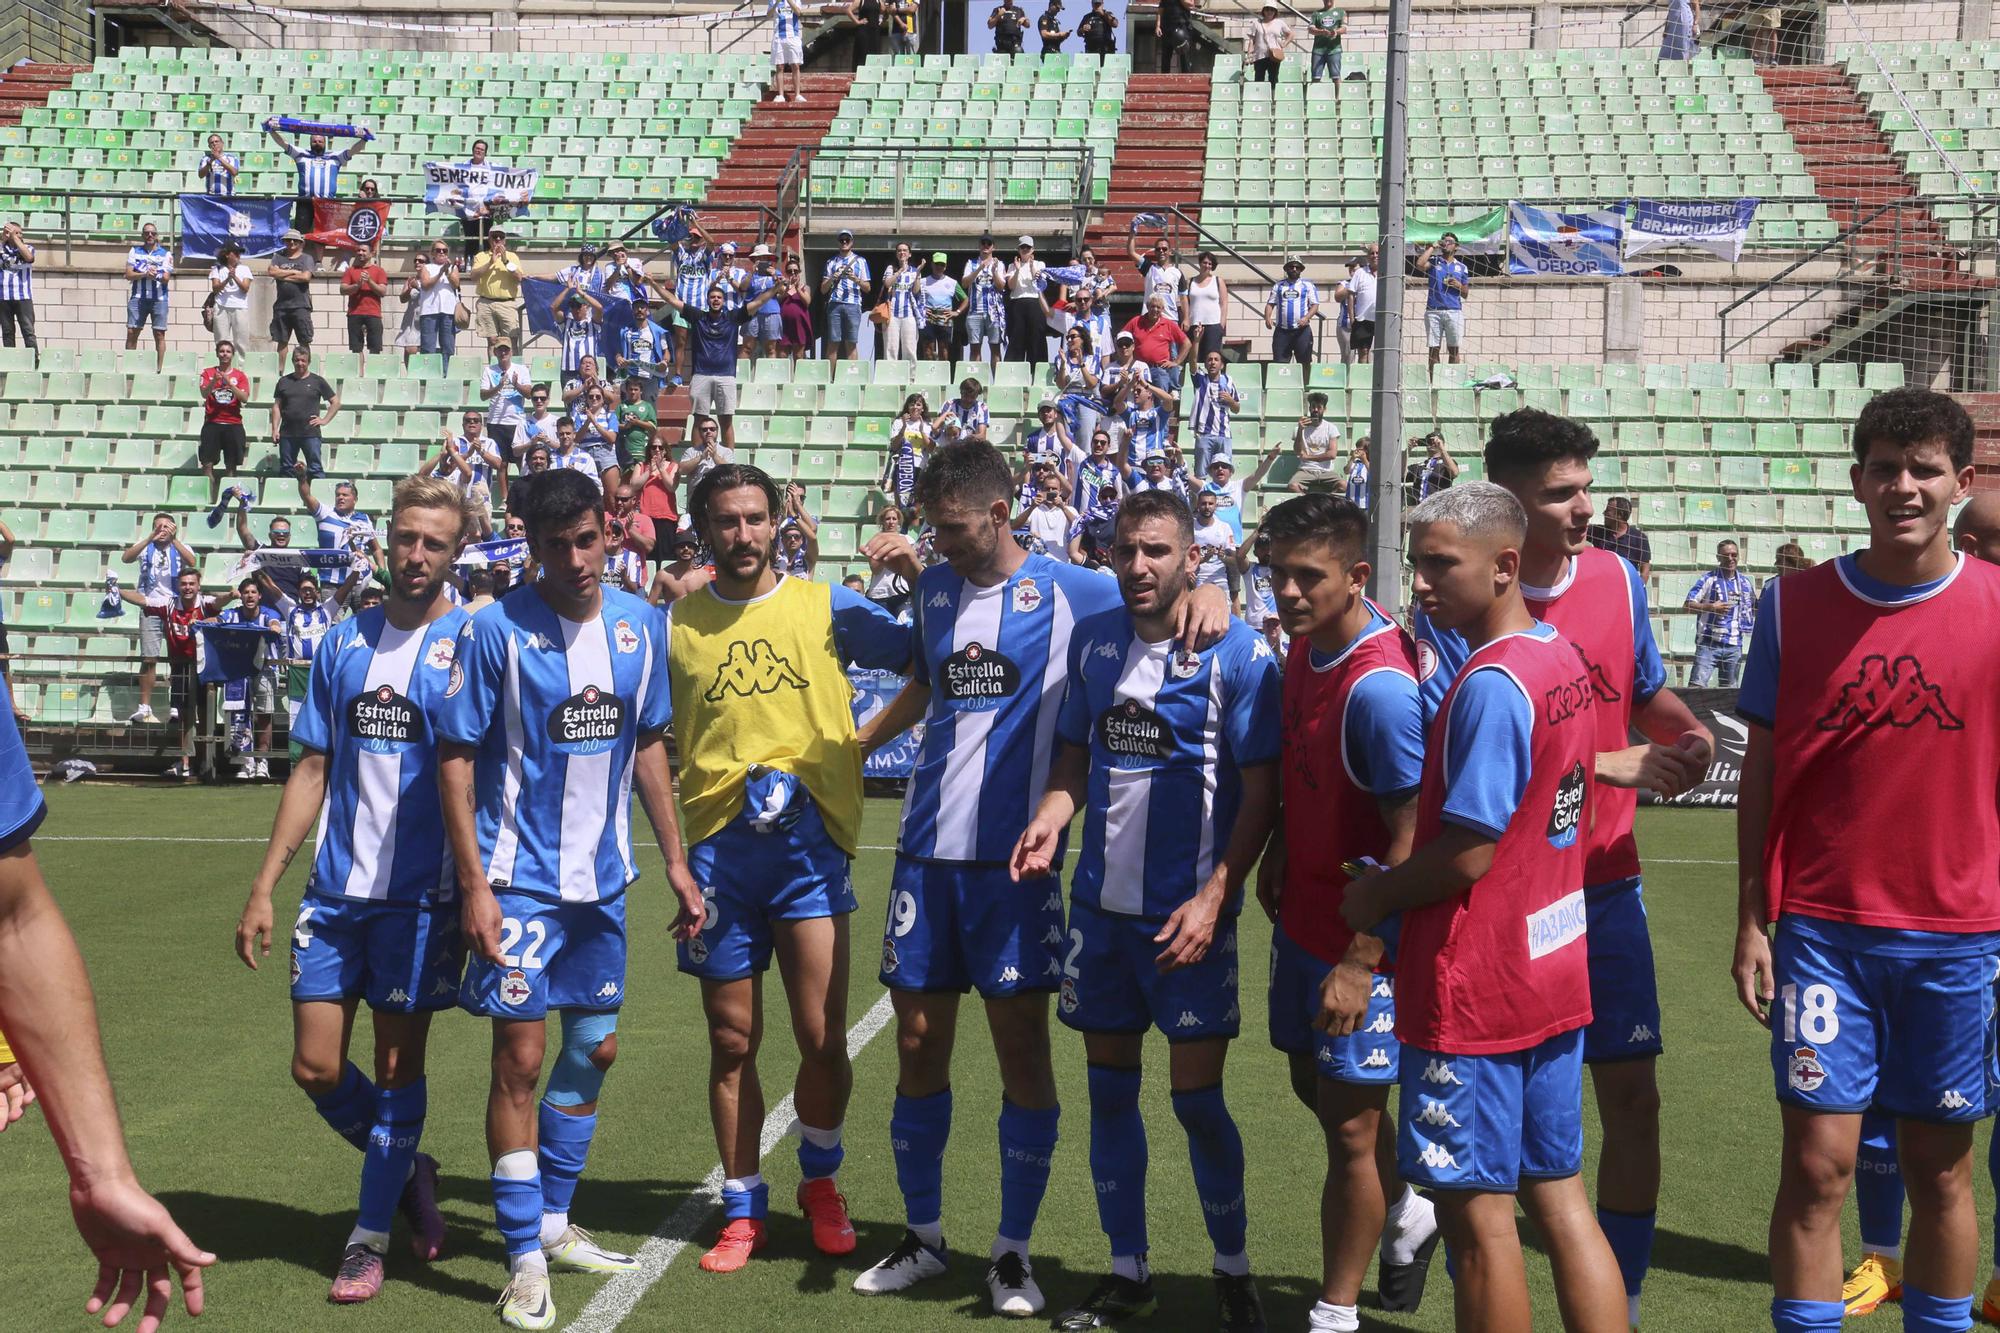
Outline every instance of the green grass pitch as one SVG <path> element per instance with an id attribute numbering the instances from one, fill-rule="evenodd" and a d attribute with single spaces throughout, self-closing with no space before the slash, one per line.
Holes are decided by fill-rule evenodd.
<path id="1" fill-rule="evenodd" d="M 55 787 L 36 849 L 91 966 L 109 1058 L 140 1177 L 220 1260 L 209 1273 L 206 1330 L 465 1330 L 497 1327 L 490 1305 L 503 1278 L 491 1215 L 482 1132 L 488 1041 L 484 1023 L 451 1011 L 433 1026 L 426 1148 L 441 1160 L 447 1256 L 427 1269 L 410 1260 L 399 1225 L 384 1293 L 365 1307 L 331 1308 L 323 1297 L 354 1209 L 358 1156 L 325 1129 L 290 1080 L 284 934 L 305 878 L 296 868 L 278 891 L 279 949 L 255 976 L 232 958 L 231 934 L 275 806 L 276 790 L 171 792 Z M 1735 1005 L 1727 975 L 1733 916 L 1734 819 L 1717 811 L 1644 812 L 1639 823 L 1665 1014 L 1665 1196 L 1645 1319 L 1648 1330 L 1766 1327 L 1765 1227 L 1776 1174 L 1777 1122 L 1763 1033 Z M 997 1208 L 997 1074 L 978 1014 L 964 1013 L 956 1067 L 954 1136 L 946 1160 L 945 1224 L 955 1268 L 911 1297 L 861 1298 L 848 1290 L 853 1274 L 892 1246 L 902 1228 L 886 1129 L 895 1075 L 893 1032 L 879 1034 L 857 1057 L 843 1181 L 861 1240 L 847 1263 L 817 1257 L 791 1200 L 798 1174 L 789 1138 L 765 1160 L 773 1198 L 772 1245 L 740 1276 L 713 1278 L 695 1266 L 710 1223 L 634 1306 L 620 1328 L 934 1330 L 991 1322 L 981 1279 Z M 706 1048 L 694 984 L 674 971 L 657 851 L 645 843 L 631 910 L 632 951 L 618 1062 L 606 1084 L 603 1122 L 573 1215 L 615 1246 L 635 1247 L 695 1189 L 717 1161 L 704 1099 Z M 1226 1091 L 1248 1147 L 1251 1254 L 1276 1329 L 1301 1329 L 1319 1279 L 1317 1208 L 1324 1158 L 1316 1123 L 1294 1099 L 1263 1022 L 1269 927 L 1252 906 L 1243 921 L 1243 1038 L 1231 1056 Z M 81 1306 L 95 1273 L 69 1222 L 60 1164 L 37 1112 L 0 1137 L 7 1226 L 0 1247 L 0 1329 L 88 1328 Z M 1151 1150 L 1149 1218 L 1163 1310 L 1135 1327 L 1181 1330 L 1211 1327 L 1210 1253 L 1192 1191 L 1182 1132 L 1167 1106 L 1163 1043 L 1150 1043 L 1145 1103 Z M 1087 1171 L 1088 1119 L 1080 1041 L 1057 1027 L 1056 1066 L 1065 1104 L 1061 1143 L 1033 1249 L 1037 1275 L 1054 1309 L 1079 1297 L 1107 1262 Z M 870 800 L 857 882 L 850 1025 L 878 999 L 877 949 L 898 810 L 891 800 Z M 788 1090 L 794 1058 L 773 973 L 763 1070 L 771 1103 Z M 1422 1311 L 1411 1317 L 1372 1316 L 1363 1297 L 1364 1328 L 1449 1329 L 1451 1289 L 1439 1263 Z M 563 1327 L 583 1311 L 601 1280 L 558 1275 L 554 1289 Z M 1530 1254 L 1539 1321 L 1557 1327 L 1546 1259 Z M 1891 1331 L 1901 1316 L 1888 1306 L 1864 1327 Z M 1982 1216 L 1992 1216 L 1984 1169 L 1978 1171 Z M 363 1027 L 354 1049 L 366 1069 L 370 1047 Z"/>

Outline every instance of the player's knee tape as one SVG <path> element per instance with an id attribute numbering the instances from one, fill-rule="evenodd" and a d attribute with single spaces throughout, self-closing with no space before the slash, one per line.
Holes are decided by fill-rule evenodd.
<path id="1" fill-rule="evenodd" d="M 579 1013 L 565 1010 L 561 1017 L 561 1047 L 550 1073 L 543 1100 L 556 1107 L 571 1107 L 596 1103 L 606 1073 L 594 1064 L 591 1057 L 616 1030 L 617 1013 Z"/>

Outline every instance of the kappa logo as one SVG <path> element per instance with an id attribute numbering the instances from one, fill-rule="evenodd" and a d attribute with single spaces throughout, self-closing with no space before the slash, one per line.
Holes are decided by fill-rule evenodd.
<path id="1" fill-rule="evenodd" d="M 1329 1044 L 1321 1044 L 1316 1054 L 1316 1060 L 1323 1062 L 1332 1063 L 1337 1058 L 1335 1052 Z"/>
<path id="2" fill-rule="evenodd" d="M 1267 641 L 1260 636 L 1252 645 L 1253 659 L 1269 658 L 1273 656 Z"/>
<path id="3" fill-rule="evenodd" d="M 1432 1170 L 1457 1169 L 1457 1165 L 1452 1155 L 1437 1143 L 1425 1142 L 1423 1149 L 1418 1155 L 1419 1163 Z"/>
<path id="4" fill-rule="evenodd" d="M 1413 1117 L 1415 1121 L 1434 1127 L 1460 1127 L 1460 1123 L 1442 1102 L 1434 1098 L 1424 1097 L 1420 1111 Z"/>
<path id="5" fill-rule="evenodd" d="M 1387 976 L 1377 975 L 1374 979 L 1371 991 L 1371 998 L 1393 998 L 1393 986 L 1391 980 Z"/>
<path id="6" fill-rule="evenodd" d="M 619 987 L 616 982 L 608 980 L 596 991 L 596 998 L 601 1000 L 615 997 L 619 991 Z"/>
<path id="7" fill-rule="evenodd" d="M 1176 1022 L 1177 1027 L 1184 1028 L 1200 1026 L 1200 1019 L 1190 1010 L 1183 1010 Z"/>
<path id="8" fill-rule="evenodd" d="M 763 638 L 748 642 L 740 640 L 732 642 L 714 681 L 704 695 L 706 702 L 717 703 L 733 693 L 746 698 L 774 693 L 783 688 L 805 690 L 808 684 L 804 677 Z"/>
<path id="9" fill-rule="evenodd" d="M 1584 664 L 1588 679 L 1596 699 L 1600 703 L 1616 703 L 1622 700 L 1623 696 L 1613 683 L 1605 669 L 1592 660 L 1581 644 L 1571 641 L 1571 645 L 1577 652 Z"/>
<path id="10" fill-rule="evenodd" d="M 440 638 L 431 641 L 426 650 L 424 662 L 433 669 L 445 670 L 450 668 L 455 660 L 455 640 L 451 638 Z"/>
<path id="11" fill-rule="evenodd" d="M 999 979 L 1000 983 L 1019 983 L 1022 979 L 1021 975 L 1016 967 L 1009 965 L 1002 970 Z"/>
<path id="12" fill-rule="evenodd" d="M 555 650 L 555 646 L 547 636 L 538 631 L 533 631 L 520 636 L 520 644 L 523 650 L 548 652 Z"/>
<path id="13" fill-rule="evenodd" d="M 1222 983 L 1224 987 L 1233 987 L 1239 985 L 1239 970 L 1232 965 L 1226 972 Z"/>
<path id="14" fill-rule="evenodd" d="M 1649 1043 L 1657 1040 L 1657 1033 L 1648 1025 L 1642 1023 L 1635 1026 L 1628 1040 L 1629 1044 Z"/>
<path id="15" fill-rule="evenodd" d="M 1964 1109 L 1972 1105 L 1971 1101 L 1954 1088 L 1947 1090 L 1938 1102 L 1938 1109 L 1955 1111 Z"/>
<path id="16" fill-rule="evenodd" d="M 1394 1019 L 1392 1014 L 1385 1012 L 1377 1015 L 1363 1031 L 1372 1034 L 1386 1034 L 1394 1031 Z"/>
<path id="17" fill-rule="evenodd" d="M 1063 942 L 1064 937 L 1060 927 L 1052 924 L 1048 929 L 1042 940 L 1043 944 L 1059 945 Z"/>
<path id="18" fill-rule="evenodd" d="M 1391 1062 L 1385 1048 L 1373 1047 L 1367 1057 L 1360 1062 L 1360 1067 L 1366 1069 L 1385 1069 L 1390 1067 Z"/>
<path id="19" fill-rule="evenodd" d="M 1441 1085 L 1461 1085 L 1461 1081 L 1456 1076 L 1449 1061 L 1433 1058 L 1427 1062 L 1422 1074 L 1423 1081 Z"/>
<path id="20" fill-rule="evenodd" d="M 410 998 L 403 988 L 393 988 L 385 998 L 387 1002 L 393 1004 L 409 1004 Z"/>
<path id="21" fill-rule="evenodd" d="M 929 599 L 927 606 L 931 609 L 948 609 L 951 605 L 951 598 L 945 590 L 941 589 Z"/>
<path id="22" fill-rule="evenodd" d="M 1062 911 L 1062 901 L 1060 892 L 1052 892 L 1042 905 L 1042 911 Z M 1058 936 L 1055 942 L 1060 942 L 1060 934 Z"/>
<path id="23" fill-rule="evenodd" d="M 1839 731 L 1858 726 L 1867 730 L 1885 725 L 1908 729 L 1928 716 L 1940 730 L 1961 730 L 1964 724 L 1949 708 L 1940 689 L 1928 682 L 1921 664 L 1912 654 L 1898 657 L 1892 665 L 1883 654 L 1871 654 L 1863 659 L 1855 679 L 1844 685 L 1834 706 L 1817 724 L 1819 731 Z"/>
<path id="24" fill-rule="evenodd" d="M 1100 657 L 1110 660 L 1118 660 L 1122 654 L 1116 644 L 1108 641 L 1097 645 L 1089 651 Z"/>
<path id="25" fill-rule="evenodd" d="M 447 994 L 452 990 L 452 983 L 449 978 L 440 976 L 434 984 L 431 991 L 432 996 L 439 996 Z"/>
<path id="26" fill-rule="evenodd" d="M 1044 975 L 1061 977 L 1061 965 L 1052 957 L 1048 959 L 1044 972 Z"/>
<path id="27" fill-rule="evenodd" d="M 1550 688 L 1545 694 L 1543 709 L 1545 721 L 1551 725 L 1569 720 L 1592 703 L 1596 692 L 1591 676 L 1587 672 Z"/>

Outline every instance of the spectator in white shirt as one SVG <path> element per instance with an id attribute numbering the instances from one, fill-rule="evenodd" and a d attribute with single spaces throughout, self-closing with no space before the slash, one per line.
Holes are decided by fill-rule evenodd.
<path id="1" fill-rule="evenodd" d="M 1379 259 L 1379 245 L 1370 241 L 1357 261 L 1351 264 L 1348 275 L 1336 288 L 1335 297 L 1343 308 L 1346 340 L 1342 350 L 1344 363 L 1371 363 L 1376 320 L 1377 266 Z"/>
<path id="2" fill-rule="evenodd" d="M 1262 6 L 1259 20 L 1252 28 L 1249 38 L 1250 53 L 1253 59 L 1256 81 L 1277 84 L 1289 37 L 1288 27 L 1279 16 L 1280 12 L 1275 4 L 1266 3 Z"/>
<path id="3" fill-rule="evenodd" d="M 1143 255 L 1139 250 L 1135 233 L 1128 241 L 1128 254 L 1142 275 L 1142 299 L 1148 300 L 1156 294 L 1164 299 L 1163 315 L 1184 327 L 1189 323 L 1186 292 L 1187 278 L 1164 235 L 1157 238 L 1151 250 Z"/>
<path id="4" fill-rule="evenodd" d="M 1294 451 L 1299 463 L 1287 488 L 1294 492 L 1304 492 L 1309 486 L 1341 480 L 1343 475 L 1340 456 L 1340 432 L 1338 426 L 1326 418 L 1327 396 L 1322 392 L 1313 392 L 1307 396 L 1307 415 L 1301 418 L 1294 434 Z"/>
<path id="5" fill-rule="evenodd" d="M 482 379 L 482 394 L 486 403 L 485 419 L 488 433 L 505 458 L 512 458 L 520 428 L 525 423 L 527 399 L 536 392 L 531 377 L 525 367 L 513 362 L 511 343 L 503 338 L 492 343 L 494 361 L 485 368 Z"/>
<path id="6" fill-rule="evenodd" d="M 420 267 L 416 278 L 421 352 L 425 354 L 438 353 L 441 357 L 441 366 L 448 371 L 450 359 L 454 353 L 457 328 L 456 317 L 459 302 L 460 264 L 452 258 L 448 243 L 437 241 L 431 245 L 428 258 Z"/>
<path id="7" fill-rule="evenodd" d="M 241 347 L 247 330 L 247 310 L 250 286 L 253 279 L 251 268 L 241 262 L 241 247 L 227 242 L 218 252 L 216 262 L 208 274 L 211 288 L 212 316 L 211 332 L 216 343 L 226 341 Z"/>

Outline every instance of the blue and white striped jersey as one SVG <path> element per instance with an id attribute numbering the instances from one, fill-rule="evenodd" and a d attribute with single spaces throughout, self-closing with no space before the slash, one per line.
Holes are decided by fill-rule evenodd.
<path id="1" fill-rule="evenodd" d="M 1280 751 L 1280 677 L 1277 663 L 1263 637 L 1237 619 L 1210 649 L 1191 654 L 1170 641 L 1153 645 L 1139 638 L 1123 606 L 1079 624 L 1072 634 L 1070 680 L 1057 731 L 1063 741 L 1091 749 L 1083 844 L 1071 885 L 1072 900 L 1115 914 L 1162 920 L 1193 896 L 1211 874 L 1228 843 L 1241 802 L 1241 768 L 1277 762 Z M 1240 900 L 1225 904 L 1225 913 L 1238 911 Z"/>
<path id="2" fill-rule="evenodd" d="M 675 293 L 679 300 L 700 310 L 706 308 L 706 295 L 713 278 L 708 247 L 698 242 L 691 245 L 684 242 L 675 244 L 674 259 L 676 266 Z"/>
<path id="3" fill-rule="evenodd" d="M 913 264 L 901 269 L 892 268 L 885 276 L 889 295 L 890 313 L 893 318 L 919 318 L 921 301 L 919 290 L 922 279 L 922 270 Z"/>
<path id="4" fill-rule="evenodd" d="M 1005 296 L 1001 285 L 1005 267 L 996 261 L 975 259 L 967 261 L 963 268 L 961 282 L 971 290 L 971 311 L 988 319 L 1005 320 Z"/>
<path id="5" fill-rule="evenodd" d="M 827 261 L 824 271 L 824 277 L 832 278 L 838 270 L 841 274 L 828 291 L 828 302 L 835 304 L 860 304 L 864 301 L 866 287 L 872 280 L 872 273 L 866 258 L 856 253 L 844 256 L 837 254 Z"/>
<path id="6" fill-rule="evenodd" d="M 241 169 L 238 158 L 224 153 L 219 160 L 231 170 L 225 170 L 205 156 L 201 165 L 208 168 L 204 181 L 205 194 L 212 197 L 233 197 L 236 177 L 235 171 Z"/>
<path id="7" fill-rule="evenodd" d="M 32 300 L 32 266 L 34 261 L 25 250 L 8 241 L 0 240 L 0 300 Z"/>
<path id="8" fill-rule="evenodd" d="M 724 293 L 723 312 L 728 313 L 741 309 L 747 300 L 741 284 L 745 283 L 749 276 L 749 271 L 741 266 L 725 264 L 715 270 L 712 280 L 721 284 Z M 705 309 L 706 296 L 704 292 L 703 299 Z"/>
<path id="9" fill-rule="evenodd" d="M 354 529 L 372 530 L 374 526 L 370 516 L 358 510 L 342 514 L 322 501 L 313 513 L 318 531 L 320 549 L 345 548 Z"/>
<path id="10" fill-rule="evenodd" d="M 584 316 L 565 314 L 559 317 L 558 322 L 563 374 L 568 375 L 576 374 L 585 356 L 596 356 L 598 352 L 600 324 L 586 307 Z"/>
<path id="11" fill-rule="evenodd" d="M 1140 466 L 1147 457 L 1164 452 L 1169 421 L 1167 412 L 1154 401 L 1143 409 L 1133 406 L 1126 409 L 1123 415 L 1129 431 L 1127 446 L 1128 460 L 1132 466 Z"/>
<path id="12" fill-rule="evenodd" d="M 594 293 L 601 292 L 604 287 L 603 274 L 597 265 L 572 264 L 559 270 L 556 280 L 566 288 L 573 284 L 586 291 Z"/>
<path id="13" fill-rule="evenodd" d="M 797 12 L 790 0 L 769 0 L 768 10 L 774 22 L 774 39 L 778 41 L 797 41 L 801 39 L 801 23 Z"/>
<path id="14" fill-rule="evenodd" d="M 967 434 L 982 428 L 990 429 L 991 421 L 990 406 L 983 397 L 968 404 L 961 399 L 953 398 L 938 415 L 936 426 L 937 433 L 945 434 L 945 419 L 949 416 L 958 432 Z"/>
<path id="15" fill-rule="evenodd" d="M 1121 607 L 1116 581 L 1042 555 L 1030 555 L 1013 577 L 989 589 L 971 585 L 946 565 L 931 566 L 919 578 L 913 603 L 918 650 L 913 678 L 931 689 L 922 744 L 906 791 L 899 848 L 905 855 L 923 860 L 1004 864 L 1042 797 L 1054 751 L 1057 720 L 1070 672 L 1070 639 L 1078 622 Z"/>
<path id="16" fill-rule="evenodd" d="M 135 591 L 150 601 L 170 601 L 176 596 L 178 575 L 186 566 L 178 546 L 171 542 L 163 546 L 149 541 L 140 551 L 137 557 L 138 573 Z"/>
<path id="17" fill-rule="evenodd" d="M 1280 280 L 1274 285 L 1266 303 L 1267 308 L 1276 307 L 1276 327 L 1280 329 L 1293 329 L 1304 323 L 1307 311 L 1320 301 L 1316 286 L 1307 278 Z"/>
<path id="18" fill-rule="evenodd" d="M 456 881 L 439 806 L 436 729 L 441 705 L 459 678 L 453 664 L 468 615 L 457 609 L 411 631 L 390 626 L 383 607 L 358 613 L 329 631 L 313 658 L 306 696 L 292 725 L 292 740 L 327 757 L 318 842 L 307 892 L 324 898 L 383 901 L 410 906 L 455 899 Z"/>
<path id="19" fill-rule="evenodd" d="M 147 275 L 130 281 L 130 295 L 145 301 L 168 296 L 166 276 L 174 268 L 171 253 L 166 246 L 157 244 L 149 249 L 141 245 L 134 245 L 128 249 L 127 268 Z"/>
<path id="20" fill-rule="evenodd" d="M 283 611 L 284 640 L 282 657 L 291 662 L 314 660 L 317 649 L 331 629 L 334 620 L 333 611 L 329 604 L 323 601 L 309 608 L 294 602 Z"/>
<path id="21" fill-rule="evenodd" d="M 352 146 L 339 152 L 324 152 L 318 153 L 289 146 L 286 151 L 292 157 L 297 171 L 299 195 L 316 199 L 337 197 L 339 171 L 355 150 Z"/>
<path id="22" fill-rule="evenodd" d="M 1225 440 L 1230 439 L 1231 408 L 1221 400 L 1222 393 L 1234 396 L 1239 392 L 1226 372 L 1212 378 L 1204 371 L 1195 371 L 1192 377 L 1195 391 L 1190 426 L 1197 435 L 1217 436 Z"/>
<path id="23" fill-rule="evenodd" d="M 640 598 L 606 586 L 597 619 L 581 624 L 560 618 L 534 586 L 526 586 L 483 608 L 461 631 L 458 662 L 437 725 L 442 738 L 476 747 L 477 839 L 490 884 L 551 901 L 593 902 L 615 898 L 638 876 L 630 841 L 630 809 L 638 739 L 664 730 L 671 718 L 664 616 Z"/>

